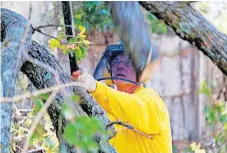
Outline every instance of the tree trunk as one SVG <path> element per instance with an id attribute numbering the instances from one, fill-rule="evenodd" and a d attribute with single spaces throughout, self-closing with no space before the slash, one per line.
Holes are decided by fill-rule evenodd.
<path id="1" fill-rule="evenodd" d="M 18 52 L 18 48 L 12 48 L 21 44 L 16 42 L 21 42 L 17 39 L 15 39 L 15 45 L 4 46 L 2 56 L 2 72 L 3 92 L 3 96 L 6 97 L 14 96 L 14 92 L 10 92 L 10 95 L 7 91 L 14 90 L 15 81 L 17 77 L 17 73 L 21 70 L 30 80 L 37 89 L 41 89 L 50 87 L 60 83 L 60 84 L 70 82 L 70 77 L 63 69 L 59 64 L 57 60 L 50 52 L 46 47 L 39 44 L 31 40 L 32 28 L 30 27 L 29 33 L 25 33 L 26 39 L 25 43 L 21 43 L 22 48 Z M 62 135 L 64 131 L 64 127 L 68 121 L 62 115 L 61 110 L 62 104 L 68 102 L 64 101 L 66 97 L 76 94 L 80 96 L 80 107 L 78 103 L 74 102 L 68 103 L 68 105 L 75 110 L 75 115 L 86 115 L 86 114 L 94 116 L 102 120 L 106 126 L 109 122 L 103 110 L 85 90 L 79 87 L 69 87 L 64 90 L 67 92 L 59 92 L 55 97 L 53 102 L 49 108 L 48 107 L 48 112 L 50 116 L 58 137 L 60 146 L 68 152 L 73 153 L 77 151 L 74 148 L 65 142 Z M 1 21 L 1 31 L 3 44 L 5 44 L 8 40 L 12 40 L 18 36 L 18 27 L 21 27 L 21 25 L 27 25 L 27 21 L 19 15 L 14 12 L 10 11 L 6 9 L 1 9 L 1 15 L 2 13 Z M 1 125 L 1 131 L 5 130 L 4 133 L 1 137 L 1 144 L 5 147 L 0 152 L 8 152 L 9 141 L 10 135 L 10 126 L 11 106 L 8 102 L 7 104 L 3 103 L 1 106 L 1 116 L 3 121 L 8 124 Z M 16 65 L 15 61 L 18 54 L 21 55 L 25 55 L 26 58 L 20 59 L 20 63 Z M 109 152 L 115 152 L 115 150 L 109 145 Z M 45 68 L 39 65 L 41 64 L 45 65 Z M 52 71 L 56 71 L 55 75 Z M 23 31 L 26 28 L 22 28 Z M 48 70 L 49 67 L 52 70 Z"/>
<path id="2" fill-rule="evenodd" d="M 195 46 L 213 61 L 226 76 L 227 74 L 227 36 L 219 31 L 208 21 L 199 13 L 194 9 L 187 3 L 183 2 L 160 2 L 162 1 L 157 2 L 147 1 L 139 2 L 145 9 L 153 14 L 158 18 L 161 19 L 175 31 L 178 36 Z"/>
<path id="3" fill-rule="evenodd" d="M 31 43 L 32 28 L 30 24 L 26 20 L 26 19 L 21 16 L 19 16 L 14 12 L 5 9 L 1 9 L 1 66 L 1 81 L 2 85 L 1 85 L 3 92 L 3 97 L 10 97 L 14 96 L 15 92 L 15 85 L 19 72 L 24 60 L 23 51 L 26 50 Z M 0 119 L 2 124 L 0 125 L 1 131 L 1 137 L 0 139 L 1 143 L 0 152 L 9 152 L 10 134 L 10 126 L 12 109 L 12 103 L 0 103 L 0 113 L 1 117 Z"/>

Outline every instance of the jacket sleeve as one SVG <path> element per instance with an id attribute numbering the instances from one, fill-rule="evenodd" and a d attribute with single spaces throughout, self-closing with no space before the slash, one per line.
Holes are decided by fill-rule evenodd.
<path id="1" fill-rule="evenodd" d="M 147 134 L 156 134 L 160 132 L 161 128 L 160 121 L 162 117 L 160 113 L 162 112 L 163 108 L 162 104 L 164 104 L 161 98 L 151 89 L 152 90 L 146 89 L 142 90 L 134 94 L 130 94 L 113 89 L 109 87 L 103 83 L 96 81 L 97 86 L 96 90 L 92 93 L 91 94 L 101 106 L 103 109 L 112 115 L 118 118 L 120 121 L 125 122 L 131 125 L 138 130 Z"/>

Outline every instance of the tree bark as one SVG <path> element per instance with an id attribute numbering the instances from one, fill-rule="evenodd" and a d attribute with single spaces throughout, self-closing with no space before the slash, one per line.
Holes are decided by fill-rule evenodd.
<path id="1" fill-rule="evenodd" d="M 1 9 L 1 83 L 2 83 L 1 87 L 3 91 L 3 97 L 10 97 L 14 96 L 15 92 L 15 84 L 21 67 L 24 59 L 22 52 L 30 46 L 31 42 L 32 28 L 30 24 L 26 20 L 26 19 L 21 16 L 19 16 L 14 12 L 5 9 Z M 0 125 L 1 131 L 1 137 L 0 139 L 1 143 L 0 152 L 9 152 L 10 136 L 10 126 L 12 109 L 12 102 L 8 103 L 0 103 L 0 113 L 1 117 L 0 119 L 2 124 Z"/>
<path id="2" fill-rule="evenodd" d="M 227 74 L 227 36 L 219 31 L 208 21 L 198 12 L 190 6 L 190 4 L 183 2 L 161 2 L 143 1 L 139 3 L 145 8 L 145 9 L 153 14 L 158 18 L 163 20 L 166 24 L 173 28 L 173 29 L 178 36 L 195 46 L 213 61 L 226 76 Z"/>
<path id="3" fill-rule="evenodd" d="M 15 73 L 17 73 L 21 70 L 29 79 L 37 89 L 41 89 L 50 87 L 60 83 L 60 84 L 70 82 L 70 77 L 63 69 L 59 64 L 57 60 L 50 52 L 46 47 L 39 44 L 31 40 L 32 28 L 31 28 L 30 32 L 26 34 L 26 42 L 21 44 L 25 47 L 20 49 L 20 55 L 26 55 L 20 62 L 20 66 L 15 67 L 14 62 L 15 58 L 19 53 L 17 48 L 17 50 L 13 48 L 15 46 L 4 46 L 3 50 L 4 52 L 2 55 L 2 72 L 3 87 L 4 97 L 14 96 L 14 92 L 10 92 L 10 95 L 7 93 L 8 89 L 14 89 L 15 81 L 17 77 Z M 61 108 L 64 103 L 67 103 L 65 100 L 66 97 L 76 94 L 80 96 L 80 105 L 75 102 L 68 103 L 75 112 L 76 116 L 82 115 L 86 115 L 86 113 L 91 116 L 94 116 L 103 121 L 106 126 L 109 122 L 104 111 L 85 90 L 79 87 L 69 87 L 64 90 L 67 92 L 60 92 L 56 95 L 52 104 L 48 109 L 49 114 L 58 137 L 60 146 L 68 152 L 72 153 L 76 152 L 75 148 L 74 148 L 65 142 L 62 135 L 64 131 L 64 128 L 68 121 L 64 117 L 61 112 Z M 14 38 L 18 33 L 9 28 L 14 27 L 12 28 L 16 29 L 22 25 L 20 24 L 26 25 L 27 21 L 18 14 L 15 13 L 6 9 L 1 9 L 1 13 L 3 14 L 1 18 L 1 33 L 3 37 L 2 41 L 4 41 L 3 44 L 10 38 L 10 40 Z M 11 106 L 10 104 L 1 104 L 2 109 L 1 111 L 1 115 L 3 114 L 4 123 L 7 122 L 8 124 L 1 125 L 1 131 L 5 130 L 1 138 L 1 145 L 5 146 L 1 152 L 8 152 L 9 141 L 10 135 L 10 125 L 11 107 L 4 108 L 3 106 Z M 41 66 L 36 63 L 41 63 L 48 67 L 52 69 L 51 71 Z M 115 152 L 115 150 L 109 145 L 109 152 Z M 6 65 L 10 63 L 12 64 L 10 66 Z M 52 71 L 56 71 L 55 75 Z M 97 136 L 96 139 L 100 139 Z M 59 79 L 54 79 L 57 77 Z"/>

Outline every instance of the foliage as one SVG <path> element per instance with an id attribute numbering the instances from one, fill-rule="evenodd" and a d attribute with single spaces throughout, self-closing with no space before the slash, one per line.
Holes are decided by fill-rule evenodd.
<path id="1" fill-rule="evenodd" d="M 216 84 L 214 80 L 212 80 L 210 85 L 209 87 L 205 81 L 201 84 L 199 91 L 198 89 L 198 94 L 203 94 L 209 98 L 207 103 L 205 104 L 204 111 L 205 118 L 209 127 L 208 125 L 207 129 L 211 129 L 211 132 L 210 137 L 205 138 L 214 140 L 214 145 L 212 145 L 213 149 L 220 153 L 225 153 L 227 150 L 227 102 L 215 99 L 212 96 L 212 88 L 215 88 Z M 198 144 L 194 142 L 187 147 L 183 149 L 183 152 L 188 153 L 205 153 L 206 151 L 205 149 L 201 149 L 201 144 L 199 141 Z M 177 150 L 175 146 L 173 148 L 173 152 L 177 153 Z"/>
<path id="2" fill-rule="evenodd" d="M 86 55 L 88 46 L 91 42 L 86 39 L 87 35 L 87 31 L 101 30 L 105 30 L 107 28 L 112 28 L 112 22 L 110 16 L 109 10 L 105 7 L 104 2 L 82 2 L 82 7 L 76 10 L 74 16 L 74 29 L 75 36 L 66 36 L 65 28 L 59 27 L 58 30 L 58 36 L 49 40 L 49 46 L 51 50 L 57 49 L 61 51 L 65 54 L 70 54 L 75 53 L 77 61 L 80 61 Z M 99 120 L 93 117 L 84 116 L 78 117 L 74 117 L 76 116 L 73 110 L 71 110 L 67 105 L 63 105 L 62 110 L 63 115 L 70 121 L 66 126 L 64 130 L 64 139 L 70 144 L 75 146 L 83 151 L 88 152 L 98 152 L 99 147 L 106 152 L 108 152 L 108 142 L 110 135 L 110 131 L 106 130 L 103 123 Z M 36 149 L 41 148 L 45 150 L 46 152 L 51 153 L 59 152 L 59 144 L 51 121 L 48 114 L 46 112 L 42 119 L 37 126 L 30 140 L 30 149 Z M 13 122 L 12 127 L 12 134 L 13 138 L 11 144 L 11 152 L 18 152 L 18 148 L 22 148 L 28 132 L 32 124 L 32 122 L 36 116 L 43 107 L 44 106 L 43 101 L 48 99 L 49 94 L 42 94 L 32 99 L 34 104 L 31 112 L 28 113 L 24 119 L 19 122 Z M 65 104 L 70 99 L 74 101 L 79 101 L 78 96 L 73 96 L 66 99 Z M 100 144 L 96 143 L 94 135 L 98 135 L 100 139 Z M 52 74 L 48 73 L 45 75 L 45 79 L 50 79 Z M 67 37 L 71 37 L 68 41 Z"/>
<path id="3" fill-rule="evenodd" d="M 72 145 L 74 145 L 78 147 L 84 152 L 90 152 L 97 153 L 99 149 L 99 145 L 94 139 L 94 134 L 98 134 L 99 135 L 101 139 L 100 140 L 102 145 L 100 146 L 106 151 L 104 152 L 108 152 L 107 147 L 108 145 L 109 131 L 106 130 L 102 122 L 93 117 L 84 116 L 80 116 L 68 123 L 65 128 L 64 137 L 67 142 Z"/>
<path id="4" fill-rule="evenodd" d="M 76 36 L 69 36 L 72 38 L 67 41 L 66 39 L 65 30 L 64 28 L 58 28 L 59 30 L 58 37 L 49 40 L 49 45 L 50 49 L 54 49 L 56 48 L 60 50 L 65 54 L 70 54 L 74 53 L 76 56 L 76 60 L 79 61 L 83 58 L 84 58 L 87 52 L 88 45 L 92 42 L 87 41 L 86 39 L 88 32 L 86 31 L 104 30 L 108 28 L 112 29 L 113 25 L 112 22 L 108 8 L 107 8 L 104 3 L 106 2 L 91 1 L 89 2 L 74 2 L 82 5 L 75 5 L 73 19 L 74 17 L 74 27 L 75 27 L 74 31 L 76 34 Z"/>
<path id="5" fill-rule="evenodd" d="M 213 136 L 215 140 L 216 147 L 218 150 L 218 152 L 226 152 L 227 148 L 227 103 L 223 101 L 219 100 L 212 100 L 211 102 L 206 104 L 204 108 L 205 117 L 208 124 L 209 125 L 210 125 L 213 132 Z M 210 96 L 211 94 L 211 89 L 207 86 L 206 82 L 203 82 L 202 86 L 199 91 L 201 93 L 207 95 L 205 96 Z"/>
<path id="6" fill-rule="evenodd" d="M 209 87 L 207 85 L 205 81 L 204 80 L 198 92 L 200 94 L 204 94 L 209 97 L 210 95 L 211 97 L 211 91 Z"/>
<path id="7" fill-rule="evenodd" d="M 78 36 L 70 36 L 73 37 L 68 40 L 66 40 L 66 36 L 64 30 L 63 30 L 59 32 L 59 36 L 55 39 L 54 38 L 49 40 L 49 47 L 52 49 L 58 48 L 59 49 L 65 54 L 70 54 L 75 53 L 76 57 L 77 58 L 75 59 L 80 61 L 85 56 L 87 52 L 87 48 L 90 42 L 84 38 L 86 38 L 86 36 L 85 34 L 86 28 L 80 25 L 78 25 L 78 28 L 80 32 L 76 35 Z"/>
<path id="8" fill-rule="evenodd" d="M 59 146 L 57 136 L 56 138 L 55 132 L 48 114 L 46 113 L 45 113 L 43 118 L 38 125 L 35 130 L 30 141 L 30 149 L 38 149 L 43 148 L 46 152 L 50 153 L 54 153 L 58 152 L 58 148 Z M 12 122 L 11 133 L 12 136 L 10 150 L 11 148 L 11 152 L 22 152 L 18 150 L 23 147 L 24 146 L 22 146 L 25 140 L 31 126 L 34 118 L 44 105 L 43 104 L 42 100 L 38 98 L 33 98 L 34 102 L 33 108 L 26 116 L 22 117 L 20 116 L 21 119 L 17 121 Z"/>
<path id="9" fill-rule="evenodd" d="M 80 116 L 76 116 L 73 110 L 68 104 L 69 100 L 70 101 L 76 102 L 75 101 L 79 102 L 79 97 L 75 95 L 75 96 L 68 97 L 65 101 L 61 111 L 64 115 L 67 120 L 70 121 L 66 126 L 64 130 L 64 134 L 63 136 L 66 141 L 70 144 L 75 146 L 82 150 L 84 152 L 91 152 L 96 153 L 100 147 L 107 152 L 108 142 L 111 132 L 111 131 L 106 130 L 104 125 L 102 121 L 95 118 L 96 117 Z M 98 135 L 100 139 L 100 145 L 96 142 L 94 138 L 95 134 L 96 136 Z"/>
<path id="10" fill-rule="evenodd" d="M 166 34 L 168 30 L 167 26 L 165 24 L 162 20 L 160 20 L 153 15 L 154 14 L 148 13 L 147 17 L 149 21 L 150 24 L 149 24 L 151 32 L 153 33 L 160 34 Z"/>
<path id="11" fill-rule="evenodd" d="M 73 96 L 66 98 L 66 101 L 65 101 L 61 111 L 66 118 L 70 121 L 66 126 L 64 130 L 64 134 L 63 136 L 66 141 L 70 144 L 75 146 L 80 149 L 84 152 L 90 152 L 97 153 L 100 147 L 106 152 L 108 152 L 108 141 L 111 134 L 111 131 L 106 130 L 104 124 L 99 120 L 93 117 L 84 116 L 76 117 L 75 113 L 71 108 L 67 106 L 68 100 L 73 100 L 73 102 L 79 101 L 78 96 Z M 36 149 L 40 148 L 44 150 L 49 153 L 55 153 L 59 151 L 59 144 L 51 121 L 48 114 L 45 113 L 44 117 L 39 123 L 36 128 L 30 140 L 30 149 Z M 28 113 L 24 119 L 18 122 L 13 122 L 12 127 L 12 136 L 13 138 L 11 142 L 11 152 L 18 151 L 18 148 L 22 148 L 23 142 L 26 138 L 26 136 L 32 124 L 34 119 L 38 113 L 44 106 L 43 101 L 48 98 L 48 94 L 43 94 L 31 99 L 33 99 L 34 103 L 32 111 Z M 96 143 L 94 135 L 99 136 L 100 140 L 100 144 Z"/>
<path id="12" fill-rule="evenodd" d="M 106 30 L 107 28 L 112 29 L 113 27 L 112 19 L 111 18 L 109 9 L 105 6 L 105 2 L 103 1 L 85 1 L 87 2 L 82 2 L 82 5 L 78 8 L 75 7 L 74 21 L 75 25 L 75 26 L 80 25 L 85 26 L 88 31 L 89 32 L 97 30 Z"/>

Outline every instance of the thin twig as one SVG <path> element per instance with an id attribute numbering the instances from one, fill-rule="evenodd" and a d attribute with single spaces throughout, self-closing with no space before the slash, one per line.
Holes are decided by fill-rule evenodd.
<path id="1" fill-rule="evenodd" d="M 70 27 L 75 29 L 75 28 L 71 26 L 73 25 L 57 25 L 53 24 L 50 24 L 46 25 L 41 25 L 32 29 L 35 31 L 38 31 L 40 29 L 50 27 Z"/>
<path id="2" fill-rule="evenodd" d="M 59 39 L 55 37 L 45 33 L 38 29 L 39 30 L 35 30 L 38 32 L 44 35 L 52 38 L 61 42 L 62 43 L 60 39 L 59 41 Z M 64 42 L 63 44 L 65 44 Z"/>
<path id="3" fill-rule="evenodd" d="M 48 107 L 49 107 L 58 91 L 59 90 L 54 90 L 54 91 L 48 98 L 44 106 L 38 113 L 36 117 L 28 134 L 23 148 L 22 153 L 26 153 L 29 147 L 29 142 L 31 138 L 31 137 L 35 130 L 39 122 L 46 111 Z"/>
<path id="4" fill-rule="evenodd" d="M 29 13 L 28 18 L 28 22 L 30 22 L 32 9 L 32 5 L 30 1 L 29 8 Z"/>
<path id="5" fill-rule="evenodd" d="M 115 124 L 117 124 L 125 127 L 141 135 L 150 139 L 154 139 L 152 137 L 146 134 L 144 134 L 144 133 L 137 130 L 131 125 L 120 121 L 113 121 L 115 122 L 110 122 L 110 123 L 106 125 L 106 129 L 107 128 Z"/>
<path id="6" fill-rule="evenodd" d="M 83 86 L 82 83 L 76 82 L 68 82 L 70 83 L 62 84 L 54 86 L 44 89 L 39 90 L 31 93 L 32 92 L 30 92 L 20 95 L 12 97 L 1 97 L 0 102 L 0 103 L 7 102 L 14 102 L 19 101 L 25 98 L 28 98 L 33 96 L 37 96 L 41 94 L 52 92 L 52 91 L 57 90 L 63 89 L 67 87 L 78 86 Z"/>
<path id="7" fill-rule="evenodd" d="M 55 37 L 45 33 L 40 30 L 35 30 L 38 32 L 44 35 L 54 39 L 60 42 L 65 45 L 72 44 L 93 44 L 93 42 L 74 42 L 72 43 L 68 42 L 70 43 L 65 43 L 60 40 L 59 39 Z M 75 36 L 71 35 L 65 35 L 63 36 L 68 36 L 73 38 Z"/>

